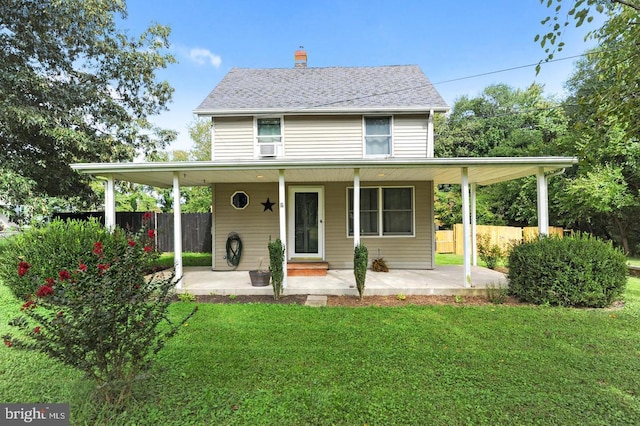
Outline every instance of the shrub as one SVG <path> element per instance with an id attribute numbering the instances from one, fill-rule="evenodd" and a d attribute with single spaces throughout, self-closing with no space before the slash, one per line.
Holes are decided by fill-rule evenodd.
<path id="1" fill-rule="evenodd" d="M 606 243 L 588 235 L 577 235 L 569 238 L 548 237 L 544 236 L 536 240 L 522 243 L 513 247 L 508 259 L 508 277 L 510 294 L 525 302 L 558 306 L 604 307 L 609 305 L 624 292 L 627 280 L 626 256 L 621 251 L 613 247 L 611 243 Z"/>
<path id="2" fill-rule="evenodd" d="M 126 245 L 127 237 L 126 232 L 118 228 L 114 233 L 109 233 L 105 227 L 94 218 L 87 221 L 75 220 L 64 221 L 57 219 L 40 227 L 30 228 L 8 240 L 5 249 L 0 252 L 0 280 L 9 287 L 15 296 L 20 299 L 25 299 L 28 294 L 34 294 L 42 282 L 47 278 L 56 277 L 61 266 L 75 268 L 79 262 L 94 262 L 92 266 L 96 266 L 98 262 L 92 254 L 94 243 L 100 242 L 103 255 L 107 258 L 116 258 Z M 21 277 L 16 266 L 20 260 L 31 264 L 29 278 Z M 147 267 L 156 259 L 156 253 L 144 260 Z"/>
<path id="3" fill-rule="evenodd" d="M 274 299 L 279 300 L 283 290 L 282 286 L 284 278 L 284 272 L 283 268 L 285 249 L 280 239 L 279 238 L 274 241 L 269 241 L 268 246 L 270 261 L 271 281 L 273 289 Z"/>
<path id="4" fill-rule="evenodd" d="M 508 287 L 497 284 L 491 283 L 486 286 L 487 298 L 491 303 L 496 304 L 504 304 L 508 298 L 509 292 Z"/>
<path id="5" fill-rule="evenodd" d="M 366 276 L 368 261 L 368 252 L 367 247 L 362 244 L 358 244 L 354 249 L 354 274 L 356 282 L 356 286 L 359 294 L 361 301 L 364 293 Z"/>
<path id="6" fill-rule="evenodd" d="M 57 272 L 43 279 L 33 272 L 45 270 L 39 263 L 46 259 L 47 252 L 30 251 L 36 261 L 13 261 L 13 267 L 24 280 L 33 281 L 32 287 L 36 288 L 22 305 L 23 314 L 9 323 L 16 327 L 16 335 L 3 335 L 5 346 L 39 351 L 61 362 L 79 369 L 97 383 L 96 395 L 108 403 L 121 404 L 129 398 L 134 382 L 143 378 L 151 363 L 153 357 L 187 320 L 195 313 L 195 309 L 181 321 L 174 323 L 167 317 L 175 277 L 170 274 L 147 278 L 145 267 L 153 253 L 149 240 L 152 235 L 139 233 L 135 236 L 128 236 L 120 231 L 100 235 L 102 239 L 89 244 L 88 248 L 79 251 L 84 255 L 67 263 L 51 265 Z M 108 246 L 117 253 L 116 257 L 106 256 Z M 70 234 L 65 238 L 70 242 L 83 236 Z M 43 250 L 47 245 L 39 245 Z"/>
<path id="7" fill-rule="evenodd" d="M 477 234 L 476 240 L 477 244 L 478 254 L 481 260 L 486 264 L 488 269 L 495 269 L 498 263 L 504 256 L 503 252 L 498 244 L 491 244 L 491 240 L 489 235 L 485 234 Z"/>

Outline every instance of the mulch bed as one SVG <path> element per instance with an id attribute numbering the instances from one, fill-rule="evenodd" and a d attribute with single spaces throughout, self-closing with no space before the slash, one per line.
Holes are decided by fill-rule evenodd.
<path id="1" fill-rule="evenodd" d="M 456 296 L 428 296 L 417 295 L 413 296 L 406 296 L 405 300 L 401 300 L 396 296 L 365 296 L 362 301 L 356 296 L 327 296 L 327 306 L 340 306 L 353 307 L 376 306 L 397 306 L 420 305 L 444 305 L 467 306 L 478 306 L 491 305 L 486 296 L 464 296 L 456 298 Z M 212 295 L 200 295 L 195 297 L 198 303 L 238 304 L 255 303 L 282 304 L 293 304 L 304 305 L 307 299 L 307 295 L 291 295 L 281 296 L 280 300 L 275 300 L 272 295 L 236 295 L 232 296 Z M 521 303 L 513 298 L 508 298 L 503 305 L 518 305 Z"/>

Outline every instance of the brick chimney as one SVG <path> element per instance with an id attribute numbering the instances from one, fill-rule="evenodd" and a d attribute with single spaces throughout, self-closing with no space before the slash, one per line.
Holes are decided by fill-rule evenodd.
<path id="1" fill-rule="evenodd" d="M 305 50 L 303 50 L 303 46 L 299 46 L 301 47 L 299 49 L 295 51 L 294 57 L 295 59 L 294 68 L 306 68 L 307 66 L 307 54 Z"/>

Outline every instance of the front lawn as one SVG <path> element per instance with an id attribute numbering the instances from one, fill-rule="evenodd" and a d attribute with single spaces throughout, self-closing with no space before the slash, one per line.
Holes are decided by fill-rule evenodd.
<path id="1" fill-rule="evenodd" d="M 370 425 L 415 424 L 444 425 L 463 424 L 635 424 L 640 416 L 640 278 L 630 278 L 623 309 L 572 309 L 528 306 L 414 306 L 390 308 L 312 308 L 294 305 L 203 305 L 182 332 L 159 354 L 151 377 L 138 385 L 134 402 L 121 413 L 94 404 L 86 397 L 92 386 L 73 370 L 37 354 L 0 347 L 0 402 L 70 402 L 72 424 L 160 424 L 164 425 L 239 424 L 289 425 L 308 424 Z M 0 286 L 0 335 L 8 331 L 7 321 L 19 312 L 19 305 L 5 287 Z M 177 317 L 191 310 L 192 303 L 175 303 L 171 309 Z"/>
<path id="2" fill-rule="evenodd" d="M 184 252 L 182 256 L 183 266 L 212 266 L 212 253 L 206 253 Z M 172 252 L 161 253 L 157 266 L 170 268 L 174 266 L 174 253 Z"/>

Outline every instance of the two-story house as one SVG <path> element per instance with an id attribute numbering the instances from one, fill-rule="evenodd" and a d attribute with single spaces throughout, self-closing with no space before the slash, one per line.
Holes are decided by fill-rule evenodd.
<path id="1" fill-rule="evenodd" d="M 331 269 L 353 268 L 353 247 L 361 242 L 369 248 L 370 258 L 383 256 L 392 269 L 434 269 L 435 259 L 434 189 L 438 183 L 462 184 L 467 242 L 471 245 L 470 188 L 529 175 L 538 175 L 541 230 L 546 231 L 546 173 L 573 165 L 573 158 L 434 158 L 434 115 L 450 109 L 418 66 L 344 67 L 306 68 L 306 54 L 296 51 L 296 66 L 288 69 L 232 69 L 193 112 L 211 121 L 211 161 L 186 163 L 76 164 L 75 169 L 107 178 L 106 207 L 107 223 L 114 223 L 113 181 L 118 179 L 174 189 L 176 267 L 181 273 L 179 203 L 181 186 L 207 185 L 212 188 L 213 270 L 227 270 L 235 268 L 227 263 L 229 236 L 236 234 L 241 239 L 243 248 L 238 270 L 256 269 L 261 258 L 268 262 L 267 244 L 270 239 L 281 238 L 286 248 L 286 263 L 314 261 L 323 262 Z M 470 249 L 466 249 L 465 282 L 469 282 Z"/>

